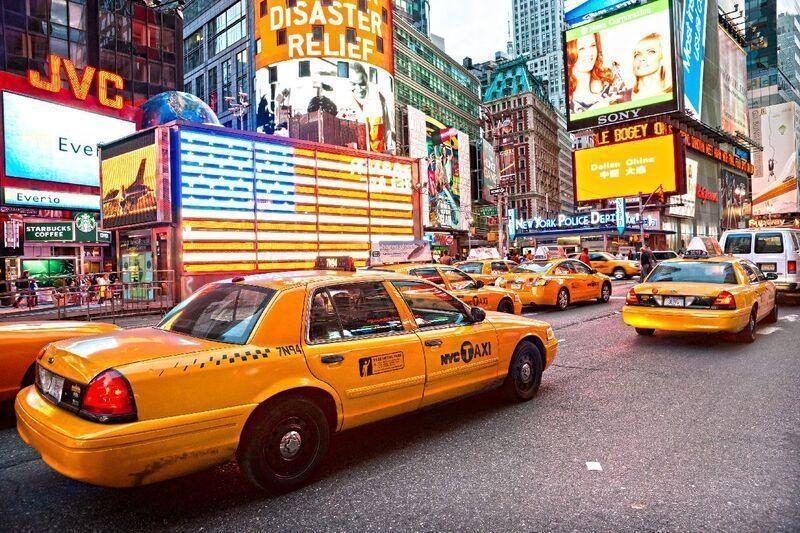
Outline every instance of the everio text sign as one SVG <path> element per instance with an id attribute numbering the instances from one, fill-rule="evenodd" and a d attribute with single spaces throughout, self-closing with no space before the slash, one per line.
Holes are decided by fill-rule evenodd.
<path id="1" fill-rule="evenodd" d="M 683 192 L 683 173 L 677 163 L 680 159 L 682 146 L 674 134 L 574 151 L 574 166 L 575 200 L 579 203 L 651 194 L 662 186 L 664 194 L 674 194 Z"/>
<path id="2" fill-rule="evenodd" d="M 371 64 L 393 74 L 393 36 L 391 24 L 392 9 L 390 0 L 340 0 L 333 2 L 322 0 L 298 0 L 290 8 L 287 2 L 255 2 L 256 38 L 261 41 L 256 54 L 256 69 L 288 60 L 318 58 L 353 60 Z"/>

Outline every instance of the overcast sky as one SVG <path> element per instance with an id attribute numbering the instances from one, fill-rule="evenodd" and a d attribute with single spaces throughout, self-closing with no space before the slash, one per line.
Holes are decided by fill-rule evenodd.
<path id="1" fill-rule="evenodd" d="M 484 61 L 494 57 L 494 53 L 499 50 L 504 50 L 508 36 L 508 24 L 511 8 L 511 0 L 430 0 L 431 14 L 431 32 L 444 38 L 448 54 L 460 62 L 465 56 L 469 56 L 477 62 Z"/>

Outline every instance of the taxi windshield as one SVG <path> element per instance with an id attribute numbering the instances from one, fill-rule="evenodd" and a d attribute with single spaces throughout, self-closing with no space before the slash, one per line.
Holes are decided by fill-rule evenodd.
<path id="1" fill-rule="evenodd" d="M 167 314 L 158 326 L 160 329 L 208 340 L 233 344 L 246 344 L 255 326 L 267 305 L 277 291 L 268 288 L 229 284 L 209 285 L 175 308 Z"/>
<path id="2" fill-rule="evenodd" d="M 470 263 L 462 263 L 457 265 L 459 269 L 469 274 L 482 274 L 483 264 L 476 262 L 472 262 Z"/>
<path id="3" fill-rule="evenodd" d="M 551 267 L 551 263 L 543 261 L 535 261 L 522 264 L 514 268 L 511 272 L 518 273 L 545 273 Z"/>
<path id="4" fill-rule="evenodd" d="M 659 264 L 646 281 L 650 283 L 663 282 L 688 282 L 722 284 L 737 284 L 737 279 L 732 263 L 684 262 L 670 262 Z"/>

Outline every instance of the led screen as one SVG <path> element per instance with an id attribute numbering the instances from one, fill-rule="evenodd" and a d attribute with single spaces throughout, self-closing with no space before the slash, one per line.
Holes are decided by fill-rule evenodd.
<path id="1" fill-rule="evenodd" d="M 142 224 L 156 221 L 158 217 L 158 210 L 156 190 L 157 158 L 158 154 L 154 134 L 150 131 L 129 141 L 103 150 L 101 167 L 102 183 L 102 211 L 103 227 L 107 229 Z"/>
<path id="2" fill-rule="evenodd" d="M 99 169 L 98 144 L 115 140 L 136 131 L 134 123 L 4 91 L 3 96 L 4 147 L 6 176 L 74 185 L 99 187 Z"/>
<path id="3" fill-rule="evenodd" d="M 654 0 L 648 3 L 614 13 L 595 21 L 567 30 L 565 34 L 566 93 L 568 108 L 568 127 L 570 131 L 612 124 L 677 110 L 678 103 L 675 79 L 672 9 L 671 0 Z"/>

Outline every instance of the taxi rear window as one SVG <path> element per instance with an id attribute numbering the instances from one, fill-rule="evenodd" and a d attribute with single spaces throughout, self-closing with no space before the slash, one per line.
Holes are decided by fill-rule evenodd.
<path id="1" fill-rule="evenodd" d="M 675 263 L 671 262 L 659 264 L 647 279 L 647 283 L 668 282 L 690 282 L 720 284 L 738 284 L 733 264 L 729 263 L 687 262 Z"/>
<path id="2" fill-rule="evenodd" d="M 246 344 L 257 322 L 276 291 L 268 288 L 231 284 L 221 284 L 208 286 L 186 300 L 166 315 L 158 327 L 165 330 L 207 340 L 233 344 Z"/>
<path id="3" fill-rule="evenodd" d="M 547 271 L 552 263 L 546 262 L 542 262 L 536 261 L 522 264 L 514 268 L 512 272 L 519 273 L 527 273 L 531 272 L 536 273 L 543 273 Z"/>
<path id="4" fill-rule="evenodd" d="M 482 272 L 483 266 L 481 263 L 463 263 L 458 265 L 458 268 L 463 271 L 470 274 L 479 274 Z"/>

